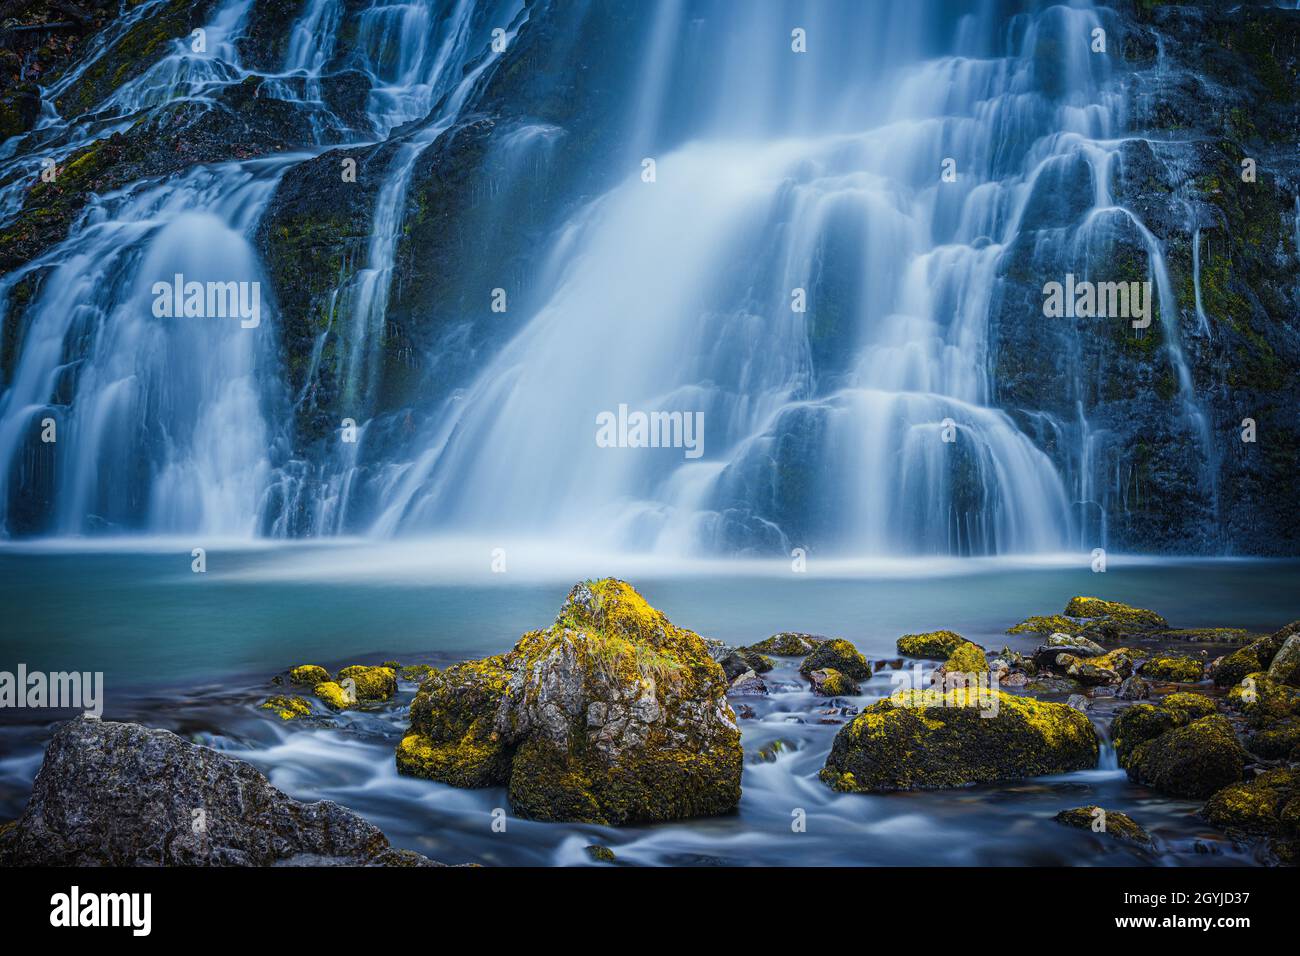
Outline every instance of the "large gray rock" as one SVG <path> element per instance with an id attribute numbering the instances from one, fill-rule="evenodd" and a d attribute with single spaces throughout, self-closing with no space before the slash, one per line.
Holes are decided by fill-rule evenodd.
<path id="1" fill-rule="evenodd" d="M 81 718 L 64 723 L 50 742 L 29 803 L 19 820 L 0 835 L 0 866 L 275 865 L 435 865 L 419 854 L 394 849 L 378 828 L 333 802 L 301 803 L 276 790 L 251 764 L 186 741 L 170 732 L 129 724 Z"/>

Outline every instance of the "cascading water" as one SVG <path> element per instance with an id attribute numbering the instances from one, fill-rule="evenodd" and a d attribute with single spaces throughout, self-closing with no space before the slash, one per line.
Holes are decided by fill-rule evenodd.
<path id="1" fill-rule="evenodd" d="M 253 0 L 233 0 L 212 13 L 207 55 L 194 55 L 184 43 L 100 103 L 96 125 L 47 113 L 40 126 L 59 159 L 159 103 L 205 97 L 258 75 L 264 92 L 311 114 L 304 153 L 209 166 L 97 199 L 62 244 L 0 283 L 0 303 L 28 271 L 50 271 L 28 313 L 24 346 L 0 402 L 0 504 L 6 534 L 95 532 L 330 533 L 368 527 L 373 534 L 508 531 L 668 552 L 770 552 L 808 546 L 839 552 L 954 554 L 1049 551 L 1106 542 L 1102 437 L 1076 400 L 1077 420 L 999 406 L 991 332 L 1013 251 L 1028 243 L 1050 279 L 1080 271 L 1126 229 L 1144 245 L 1183 413 L 1206 434 L 1176 329 L 1174 294 L 1160 242 L 1109 194 L 1125 116 L 1107 58 L 1089 52 L 1101 16 L 1088 5 L 1039 7 L 1010 16 L 992 0 L 958 16 L 949 3 L 765 5 L 739 16 L 724 0 L 668 0 L 643 19 L 636 84 L 624 92 L 623 181 L 570 214 L 534 267 L 537 307 L 509 321 L 519 332 L 481 361 L 475 377 L 421 410 L 426 424 L 381 462 L 365 462 L 366 446 L 331 444 L 314 462 L 290 461 L 293 395 L 284 394 L 270 317 L 260 333 L 205 319 L 159 325 L 142 290 L 176 272 L 199 281 L 262 278 L 249 237 L 285 170 L 332 143 L 395 139 L 377 191 L 364 263 L 329 298 L 330 325 L 307 360 L 315 368 L 327 333 L 339 339 L 338 388 L 365 430 L 377 407 L 377 370 L 416 160 L 467 113 L 498 59 L 494 38 L 513 44 L 532 15 L 520 1 L 432 0 L 354 10 L 337 0 L 307 0 L 286 33 L 282 62 L 270 73 L 245 69 L 238 52 Z M 621 409 L 703 416 L 702 452 L 600 447 L 597 417 Z M 371 78 L 363 129 L 324 107 L 321 77 L 343 67 Z M 1082 180 L 1093 192 L 1077 217 L 1033 222 L 1043 198 Z M 526 122 L 501 140 L 523 178 L 526 154 L 554 131 Z M 68 452 L 55 470 L 32 434 L 55 407 Z M 104 49 L 151 6 L 144 4 L 100 44 Z M 2 212 L 13 215 L 22 193 L 6 186 Z M 33 172 L 42 156 L 32 151 L 11 162 Z"/>

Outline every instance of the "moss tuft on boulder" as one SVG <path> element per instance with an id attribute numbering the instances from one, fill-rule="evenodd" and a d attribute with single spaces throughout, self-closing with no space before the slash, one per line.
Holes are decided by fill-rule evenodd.
<path id="1" fill-rule="evenodd" d="M 807 678 L 814 670 L 832 669 L 849 678 L 856 680 L 869 679 L 872 673 L 871 665 L 852 643 L 843 639 L 831 639 L 818 644 L 805 658 L 800 666 L 800 673 Z"/>
<path id="2" fill-rule="evenodd" d="M 837 791 L 872 792 L 943 788 L 1066 772 L 1096 766 L 1100 749 L 1096 732 L 1087 717 L 1070 707 L 985 689 L 959 688 L 945 692 L 913 690 L 899 692 L 865 709 L 838 733 L 820 778 Z"/>
<path id="3" fill-rule="evenodd" d="M 937 631 L 904 635 L 897 640 L 897 651 L 904 656 L 942 661 L 947 659 L 958 647 L 967 642 L 965 638 L 950 630 L 939 630 Z"/>
<path id="4" fill-rule="evenodd" d="M 1054 633 L 1073 634 L 1082 634 L 1087 628 L 1083 622 L 1075 621 L 1060 615 L 1050 615 L 1046 616 L 1031 616 L 1019 623 L 1007 629 L 1008 634 L 1040 633 L 1049 635 Z"/>
<path id="5" fill-rule="evenodd" d="M 411 728 L 396 753 L 399 771 L 463 786 L 506 785 L 514 811 L 525 817 L 616 825 L 728 813 L 738 804 L 743 757 L 735 716 L 726 702 L 727 678 L 699 635 L 671 623 L 624 581 L 605 579 L 575 585 L 552 626 L 525 634 L 508 654 L 458 665 L 429 675 L 412 704 Z"/>

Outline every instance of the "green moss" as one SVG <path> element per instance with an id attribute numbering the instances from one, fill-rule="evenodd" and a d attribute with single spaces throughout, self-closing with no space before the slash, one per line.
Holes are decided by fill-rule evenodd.
<path id="1" fill-rule="evenodd" d="M 406 735 L 399 744 L 396 753 L 397 766 L 400 773 L 439 781 L 463 788 L 480 788 L 504 783 L 509 765 L 504 747 L 490 734 L 482 735 L 469 732 L 459 740 L 439 744 L 425 734 L 413 732 Z"/>
<path id="2" fill-rule="evenodd" d="M 838 733 L 820 778 L 833 788 L 847 793 L 942 788 L 1071 771 L 1095 766 L 1100 752 L 1096 733 L 1086 716 L 1068 706 L 977 688 L 958 688 L 945 693 L 918 690 L 902 691 L 869 707 Z"/>
<path id="3" fill-rule="evenodd" d="M 937 631 L 904 635 L 898 639 L 896 646 L 899 654 L 910 657 L 945 661 L 958 647 L 967 642 L 965 638 L 950 630 L 939 630 Z"/>
<path id="4" fill-rule="evenodd" d="M 301 665 L 293 668 L 289 671 L 289 679 L 290 683 L 299 685 L 314 686 L 320 683 L 332 680 L 331 676 L 325 668 L 317 665 Z"/>
<path id="5" fill-rule="evenodd" d="M 804 659 L 800 666 L 800 673 L 806 677 L 815 670 L 832 669 L 854 680 L 868 679 L 872 672 L 870 664 L 851 642 L 843 639 L 832 639 L 820 643 Z"/>
<path id="6" fill-rule="evenodd" d="M 1300 714 L 1300 689 L 1292 688 L 1273 679 L 1265 672 L 1259 671 L 1245 676 L 1241 683 L 1231 688 L 1226 698 L 1229 706 L 1243 714 L 1249 724 L 1255 727 L 1264 727 L 1275 721 Z"/>
<path id="7" fill-rule="evenodd" d="M 269 698 L 262 704 L 261 708 L 274 710 L 281 719 L 287 721 L 299 717 L 310 715 L 312 711 L 310 702 L 300 696 L 291 696 L 277 695 Z"/>
<path id="8" fill-rule="evenodd" d="M 1147 660 L 1141 665 L 1139 672 L 1144 678 L 1177 682 L 1196 682 L 1202 679 L 1205 665 L 1195 658 L 1179 656 L 1157 656 Z"/>
<path id="9" fill-rule="evenodd" d="M 415 664 L 413 665 L 408 665 L 402 668 L 402 677 L 407 680 L 417 682 L 421 682 L 435 670 L 429 664 Z"/>

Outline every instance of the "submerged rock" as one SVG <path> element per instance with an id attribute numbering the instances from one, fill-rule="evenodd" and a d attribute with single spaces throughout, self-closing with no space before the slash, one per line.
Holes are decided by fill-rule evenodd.
<path id="1" fill-rule="evenodd" d="M 837 791 L 868 792 L 941 788 L 1059 773 L 1095 767 L 1099 756 L 1099 740 L 1089 719 L 1071 707 L 993 691 L 968 688 L 941 693 L 915 690 L 899 692 L 867 708 L 838 733 L 820 777 Z"/>
<path id="2" fill-rule="evenodd" d="M 300 803 L 277 790 L 251 764 L 191 743 L 171 733 L 130 724 L 80 718 L 63 724 L 51 740 L 22 818 L 0 836 L 0 864 L 50 866 L 243 865 L 430 865 L 430 861 L 414 852 L 395 850 L 377 827 L 333 802 Z"/>
<path id="3" fill-rule="evenodd" d="M 904 635 L 897 640 L 897 652 L 908 657 L 945 661 L 961 644 L 968 643 L 961 635 L 949 630 L 939 630 L 937 631 Z"/>
<path id="4" fill-rule="evenodd" d="M 594 844 L 585 846 L 585 849 L 591 859 L 596 862 L 611 863 L 615 861 L 616 855 L 612 849 L 606 846 L 597 844 Z"/>
<path id="5" fill-rule="evenodd" d="M 738 805 L 743 757 L 735 716 L 726 702 L 727 678 L 699 635 L 674 625 L 623 581 L 608 579 L 575 585 L 551 627 L 524 635 L 509 654 L 461 664 L 431 674 L 412 703 L 410 731 L 396 752 L 399 771 L 462 786 L 506 785 L 515 812 L 530 818 L 618 825 L 726 813 Z"/>
<path id="6" fill-rule="evenodd" d="M 1077 828 L 1104 834 L 1118 840 L 1142 846 L 1153 846 L 1153 841 L 1150 835 L 1128 815 L 1118 811 L 1110 811 L 1094 805 L 1075 808 L 1060 811 L 1054 818 L 1058 823 Z"/>
<path id="7" fill-rule="evenodd" d="M 727 692 L 729 696 L 767 696 L 768 688 L 764 679 L 752 670 L 747 670 L 731 681 Z"/>
<path id="8" fill-rule="evenodd" d="M 864 680 L 871 677 L 872 669 L 870 664 L 851 642 L 843 639 L 831 639 L 818 644 L 805 658 L 800 667 L 800 673 L 808 678 L 814 670 L 832 669 L 853 680 Z"/>

